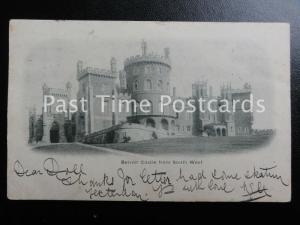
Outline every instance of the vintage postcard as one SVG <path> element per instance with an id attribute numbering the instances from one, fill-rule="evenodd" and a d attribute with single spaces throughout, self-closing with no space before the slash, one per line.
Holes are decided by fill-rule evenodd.
<path id="1" fill-rule="evenodd" d="M 287 202 L 291 200 L 291 122 L 290 99 L 290 38 L 289 23 L 212 23 L 189 22 L 67 21 L 14 20 L 10 22 L 9 59 L 8 122 L 7 140 L 8 144 L 8 199 L 20 199 L 123 201 L 224 201 Z"/>

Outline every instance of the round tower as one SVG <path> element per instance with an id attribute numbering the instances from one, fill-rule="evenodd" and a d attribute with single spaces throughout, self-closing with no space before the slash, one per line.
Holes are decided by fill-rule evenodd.
<path id="1" fill-rule="evenodd" d="M 131 94 L 132 98 L 139 102 L 145 99 L 150 102 L 149 113 L 140 112 L 138 111 L 135 115 L 139 123 L 144 123 L 147 118 L 152 117 L 153 120 L 150 125 L 153 127 L 158 127 L 154 124 L 161 122 L 162 117 L 166 118 L 170 118 L 174 116 L 168 108 L 162 112 L 160 108 L 160 103 L 161 95 L 166 95 L 170 96 L 170 76 L 171 66 L 168 48 L 164 49 L 164 56 L 151 53 L 149 54 L 147 50 L 147 43 L 144 41 L 142 41 L 141 46 L 142 51 L 142 55 L 134 56 L 126 59 L 124 65 L 124 69 L 126 73 L 127 86 L 129 94 Z"/>

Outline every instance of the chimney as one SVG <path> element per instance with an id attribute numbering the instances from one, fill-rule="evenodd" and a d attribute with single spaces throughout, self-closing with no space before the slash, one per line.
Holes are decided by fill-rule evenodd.
<path id="1" fill-rule="evenodd" d="M 164 56 L 167 60 L 169 57 L 170 53 L 170 49 L 168 48 L 164 48 Z"/>
<path id="2" fill-rule="evenodd" d="M 176 87 L 173 87 L 173 97 L 176 97 Z"/>
<path id="3" fill-rule="evenodd" d="M 114 76 L 117 72 L 117 65 L 116 67 L 117 62 L 115 58 L 113 56 L 111 59 L 111 63 L 110 61 L 111 65 L 111 71 Z"/>
<path id="4" fill-rule="evenodd" d="M 212 97 L 213 95 L 213 91 L 212 86 L 209 86 L 209 97 Z"/>
<path id="5" fill-rule="evenodd" d="M 141 47 L 142 49 L 142 54 L 143 56 L 147 55 L 147 44 L 143 39 L 142 41 Z"/>

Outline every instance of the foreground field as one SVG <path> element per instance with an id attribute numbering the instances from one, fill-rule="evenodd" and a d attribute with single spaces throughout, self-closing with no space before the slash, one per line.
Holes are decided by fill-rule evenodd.
<path id="1" fill-rule="evenodd" d="M 244 152 L 250 150 L 256 149 L 268 144 L 271 138 L 270 136 L 242 136 L 238 137 L 198 137 L 176 138 L 169 138 L 152 140 L 129 143 L 105 144 L 95 144 L 95 146 L 103 147 L 135 153 L 154 155 L 155 154 L 165 154 L 184 153 L 188 154 L 211 153 L 238 152 Z"/>
<path id="2" fill-rule="evenodd" d="M 99 148 L 93 147 L 95 146 L 84 145 L 80 143 L 51 143 L 53 144 L 48 144 L 37 146 L 33 146 L 33 149 L 39 152 L 51 153 L 62 154 L 107 154 L 110 153 L 104 150 L 106 149 L 101 148 L 97 147 Z"/>

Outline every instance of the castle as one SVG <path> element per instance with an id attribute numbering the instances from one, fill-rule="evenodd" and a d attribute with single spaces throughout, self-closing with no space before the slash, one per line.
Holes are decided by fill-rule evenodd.
<path id="1" fill-rule="evenodd" d="M 83 62 L 78 60 L 77 67 L 77 78 L 79 85 L 77 96 L 78 101 L 82 98 L 87 99 L 86 106 L 87 112 L 79 111 L 73 115 L 56 115 L 51 111 L 43 114 L 44 132 L 43 140 L 49 143 L 51 130 L 60 130 L 55 133 L 63 138 L 59 138 L 59 142 L 65 140 L 62 127 L 65 119 L 72 120 L 76 126 L 75 140 L 90 143 L 105 143 L 135 141 L 167 137 L 202 136 L 227 136 L 250 135 L 252 130 L 253 117 L 251 112 L 247 113 L 242 111 L 240 105 L 235 112 L 228 112 L 222 113 L 217 110 L 222 106 L 221 99 L 227 99 L 230 103 L 235 99 L 250 99 L 251 87 L 248 83 L 241 89 L 233 89 L 230 84 L 221 86 L 221 96 L 213 96 L 211 86 L 208 87 L 207 81 L 195 82 L 192 86 L 191 97 L 181 99 L 186 103 L 191 98 L 197 99 L 202 98 L 207 100 L 212 99 L 216 100 L 212 106 L 215 112 L 206 111 L 202 113 L 196 103 L 196 110 L 193 114 L 186 111 L 175 113 L 170 105 L 165 107 L 163 111 L 159 110 L 161 94 L 171 96 L 172 101 L 179 98 L 176 94 L 176 87 L 170 88 L 171 71 L 172 67 L 169 48 L 165 48 L 163 55 L 148 53 L 147 43 L 142 40 L 141 49 L 141 55 L 133 56 L 126 59 L 122 70 L 118 71 L 116 58 L 111 58 L 109 70 L 88 67 L 84 67 Z M 112 104 L 116 104 L 113 99 L 134 100 L 138 103 L 145 98 L 150 102 L 148 113 L 142 112 L 139 108 L 135 111 L 132 105 L 129 111 L 124 110 L 112 112 Z M 65 91 L 57 91 L 44 87 L 44 93 L 55 94 L 55 97 L 69 98 L 70 84 L 68 84 Z M 101 112 L 101 102 L 97 95 L 107 95 L 112 96 L 104 100 L 104 112 Z"/>

